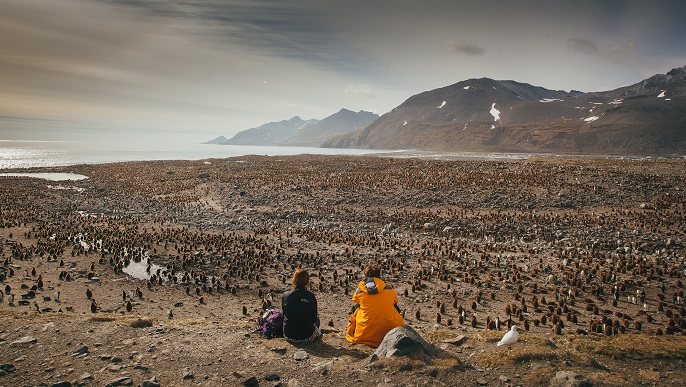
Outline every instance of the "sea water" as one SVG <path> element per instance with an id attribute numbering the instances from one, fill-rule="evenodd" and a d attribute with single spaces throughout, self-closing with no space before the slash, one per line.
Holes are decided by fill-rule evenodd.
<path id="1" fill-rule="evenodd" d="M 277 156 L 307 154 L 336 155 L 356 155 L 389 152 L 372 150 L 317 148 L 311 147 L 255 146 L 205 144 L 190 143 L 186 144 L 126 143 L 71 141 L 18 141 L 0 140 L 0 169 L 11 169 L 41 167 L 66 166 L 84 164 L 97 164 L 118 162 L 160 160 L 197 160 L 215 158 L 223 158 L 247 155 L 262 155 Z"/>

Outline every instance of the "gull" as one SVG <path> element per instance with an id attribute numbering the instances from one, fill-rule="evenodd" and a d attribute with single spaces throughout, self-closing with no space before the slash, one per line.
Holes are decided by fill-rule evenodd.
<path id="1" fill-rule="evenodd" d="M 497 344 L 497 346 L 506 345 L 508 346 L 508 349 L 511 349 L 511 345 L 515 343 L 517 341 L 518 337 L 517 327 L 518 326 L 514 325 L 510 328 L 512 329 L 506 333 L 503 337 Z"/>

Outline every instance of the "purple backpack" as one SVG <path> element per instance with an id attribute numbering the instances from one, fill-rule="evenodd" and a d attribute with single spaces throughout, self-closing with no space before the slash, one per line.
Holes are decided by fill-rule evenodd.
<path id="1" fill-rule="evenodd" d="M 261 332 L 263 334 L 269 339 L 276 337 L 283 337 L 283 312 L 272 309 L 267 309 L 262 317 L 258 317 L 258 325 Z"/>

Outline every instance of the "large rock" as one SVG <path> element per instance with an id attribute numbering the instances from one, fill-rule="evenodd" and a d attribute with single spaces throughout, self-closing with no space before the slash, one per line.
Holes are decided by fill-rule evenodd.
<path id="1" fill-rule="evenodd" d="M 434 357 L 438 355 L 434 347 L 427 342 L 411 327 L 405 326 L 395 328 L 388 332 L 374 354 L 378 357 L 405 356 L 412 354 L 421 349 L 426 355 Z"/>

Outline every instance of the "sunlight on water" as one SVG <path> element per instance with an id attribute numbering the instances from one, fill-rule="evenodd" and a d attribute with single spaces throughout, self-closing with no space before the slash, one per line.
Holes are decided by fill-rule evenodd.
<path id="1" fill-rule="evenodd" d="M 118 162 L 160 160 L 195 160 L 234 157 L 248 155 L 257 155 L 280 156 L 306 154 L 337 155 L 355 155 L 384 153 L 389 151 L 298 147 L 264 146 L 250 146 L 203 144 L 114 143 L 98 142 L 60 141 L 6 141 L 0 140 L 0 169 L 8 169 L 40 167 L 66 166 L 84 164 L 97 164 Z"/>
<path id="2" fill-rule="evenodd" d="M 43 179 L 53 181 L 59 181 L 74 180 L 74 181 L 87 179 L 88 177 L 84 175 L 71 173 L 0 173 L 0 177 L 26 177 Z"/>

